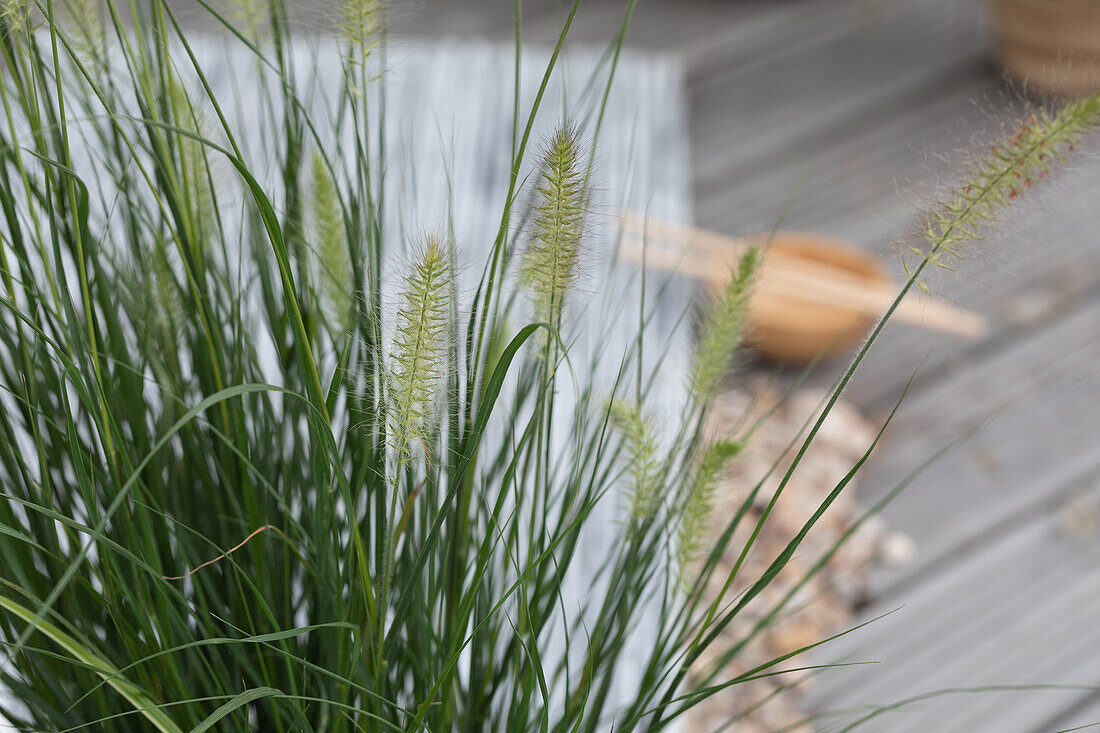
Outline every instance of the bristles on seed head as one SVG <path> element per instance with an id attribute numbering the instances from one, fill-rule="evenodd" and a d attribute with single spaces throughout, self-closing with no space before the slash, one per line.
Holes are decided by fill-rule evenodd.
<path id="1" fill-rule="evenodd" d="M 628 454 L 628 468 L 632 481 L 629 502 L 631 518 L 639 521 L 653 516 L 659 507 L 661 498 L 659 491 L 661 466 L 659 455 L 659 443 L 651 422 L 642 412 L 638 405 L 614 398 L 608 405 L 611 424 L 621 435 Z"/>
<path id="2" fill-rule="evenodd" d="M 680 567 L 686 583 L 691 564 L 696 561 L 703 546 L 713 505 L 713 497 L 723 471 L 728 464 L 743 448 L 743 443 L 732 441 L 719 441 L 705 447 L 700 455 L 690 482 L 682 499 L 682 513 L 677 548 Z"/>
<path id="3" fill-rule="evenodd" d="M 993 144 L 988 154 L 973 162 L 969 173 L 927 216 L 920 230 L 923 246 L 910 248 L 922 261 L 940 267 L 949 267 L 948 260 L 962 256 L 961 248 L 966 244 L 981 239 L 985 227 L 998 218 L 1009 203 L 1024 194 L 1050 174 L 1053 167 L 1063 162 L 1076 143 L 1100 124 L 1100 94 L 1072 100 L 1054 112 L 1040 111 L 1021 123 L 1014 133 Z"/>
<path id="4" fill-rule="evenodd" d="M 245 33 L 248 38 L 259 40 L 267 37 L 269 33 L 261 33 L 265 26 L 269 10 L 267 3 L 262 0 L 228 0 L 228 15 Z"/>
<path id="5" fill-rule="evenodd" d="M 176 77 L 169 77 L 167 83 L 168 123 L 185 133 L 173 135 L 178 155 L 179 190 L 185 197 L 191 211 L 189 236 L 195 246 L 203 246 L 212 233 L 212 224 L 215 220 L 215 195 L 211 185 L 210 165 L 206 145 L 201 141 L 207 137 L 206 121 L 201 109 L 194 102 L 182 83 Z"/>
<path id="6" fill-rule="evenodd" d="M 758 276 L 761 260 L 760 249 L 754 245 L 746 251 L 731 274 L 722 293 L 711 306 L 700 331 L 690 378 L 690 389 L 697 404 L 706 404 L 717 396 L 733 356 L 741 345 L 752 290 Z"/>
<path id="7" fill-rule="evenodd" d="M 347 41 L 360 57 L 365 57 L 377 45 L 383 26 L 383 3 L 379 0 L 345 0 L 343 10 L 342 29 Z"/>
<path id="8" fill-rule="evenodd" d="M 11 31 L 20 30 L 25 27 L 29 19 L 32 6 L 29 0 L 0 0 L 0 31 Z"/>
<path id="9" fill-rule="evenodd" d="M 425 439 L 433 417 L 438 390 L 446 370 L 454 288 L 450 247 L 435 236 L 429 236 L 418 249 L 400 295 L 396 333 L 391 354 L 388 402 L 391 431 L 396 448 L 401 456 L 408 456 L 415 445 Z"/>
<path id="10" fill-rule="evenodd" d="M 344 222 L 339 203 L 339 192 L 322 155 L 315 151 L 312 163 L 312 177 L 311 184 L 312 198 L 311 215 L 320 287 L 330 318 L 344 332 L 352 330 L 354 313 L 354 282 Z"/>
<path id="11" fill-rule="evenodd" d="M 577 264 L 584 232 L 586 210 L 588 202 L 585 176 L 581 163 L 581 155 L 576 129 L 570 126 L 561 126 L 549 139 L 543 149 L 539 172 L 539 182 L 530 240 L 520 265 L 520 279 L 533 300 L 539 316 L 555 327 L 560 325 L 567 294 L 577 276 Z"/>

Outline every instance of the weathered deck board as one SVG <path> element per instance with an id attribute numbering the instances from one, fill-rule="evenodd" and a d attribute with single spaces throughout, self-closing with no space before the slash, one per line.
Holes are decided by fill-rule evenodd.
<path id="1" fill-rule="evenodd" d="M 1040 727 L 1028 733 L 1045 733 L 1049 731 L 1067 731 L 1084 729 L 1100 720 L 1100 692 L 1090 692 L 1080 695 L 1078 699 L 1058 714 L 1053 716 Z M 1100 675 L 1093 672 L 1093 683 L 1100 688 Z"/>
<path id="2" fill-rule="evenodd" d="M 896 583 L 947 556 L 993 527 L 1029 507 L 1056 487 L 1100 459 L 1096 438 L 1100 430 L 1100 300 L 1094 300 L 1087 306 L 1023 339 L 1010 341 L 997 352 L 931 385 L 907 404 L 892 429 L 892 439 L 861 479 L 867 496 L 882 495 L 942 445 L 991 418 L 991 422 L 972 438 L 930 467 L 884 511 L 889 520 L 911 532 L 921 546 L 919 560 L 892 574 Z"/>
<path id="3" fill-rule="evenodd" d="M 784 27 L 770 39 L 770 46 L 779 49 L 772 57 L 737 63 L 693 84 L 696 193 L 701 224 L 727 229 L 770 226 L 794 196 L 795 208 L 802 197 L 796 192 L 797 179 L 788 180 L 772 210 L 756 212 L 761 220 L 749 221 L 726 193 L 738 186 L 755 185 L 755 175 L 781 164 L 801 161 L 812 150 L 839 143 L 838 137 L 857 135 L 879 122 L 883 111 L 904 103 L 931 84 L 940 84 L 966 60 L 984 56 L 985 45 L 974 42 L 979 32 L 966 23 L 956 25 L 956 12 L 975 3 L 950 0 L 883 4 L 880 15 L 828 24 L 799 16 L 792 28 Z M 815 192 L 819 187 L 807 186 L 803 191 Z"/>
<path id="4" fill-rule="evenodd" d="M 1100 612 L 1100 544 L 1067 535 L 1061 528 L 1057 505 L 1036 512 L 1034 519 L 961 557 L 926 582 L 918 594 L 906 594 L 903 607 L 893 603 L 876 606 L 875 615 L 899 608 L 890 616 L 838 642 L 830 650 L 836 657 L 881 662 L 873 666 L 840 670 L 823 677 L 814 697 L 830 709 L 867 704 L 879 705 L 932 690 L 993 685 L 1093 683 L 1096 678 L 1095 658 L 1100 646 L 1100 625 L 1082 622 Z M 953 695 L 933 699 L 884 717 L 871 730 L 910 731 L 1043 730 L 1042 724 L 1084 696 L 1080 690 Z M 914 628 L 936 628 L 936 635 L 911 633 Z"/>

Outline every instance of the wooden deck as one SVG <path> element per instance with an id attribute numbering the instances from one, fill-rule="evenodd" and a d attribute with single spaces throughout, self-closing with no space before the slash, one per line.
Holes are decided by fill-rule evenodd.
<path id="1" fill-rule="evenodd" d="M 919 543 L 919 557 L 905 568 L 876 572 L 866 616 L 898 612 L 830 646 L 824 659 L 877 660 L 881 665 L 830 671 L 818 685 L 814 701 L 827 710 L 891 702 L 942 688 L 1029 684 L 1100 685 L 1100 282 L 1100 159 L 1081 159 L 1048 190 L 1023 205 L 1019 214 L 950 275 L 930 282 L 935 293 L 987 314 L 994 325 L 990 336 L 978 343 L 892 326 L 852 387 L 848 397 L 875 416 L 888 408 L 920 361 L 925 360 L 900 417 L 860 483 L 867 500 L 884 494 L 933 453 L 992 417 L 989 425 L 930 467 L 884 512 L 892 525 L 910 533 Z M 688 70 L 696 221 L 731 234 L 771 227 L 786 210 L 785 227 L 813 229 L 850 238 L 897 263 L 914 215 L 950 177 L 961 154 L 981 146 L 1025 105 L 1003 82 L 992 62 L 985 2 L 969 0 L 642 0 L 629 39 L 630 46 L 681 55 Z M 931 699 L 872 721 L 865 729 L 897 731 L 1053 731 L 1100 721 L 1100 692 L 1082 689 L 950 695 Z M 399 4 L 402 32 L 511 37 L 510 3 L 439 1 Z M 575 42 L 605 41 L 619 22 L 623 1 L 588 0 L 577 21 Z M 559 30 L 563 9 L 555 2 L 530 2 L 524 29 L 531 40 L 546 42 Z"/>

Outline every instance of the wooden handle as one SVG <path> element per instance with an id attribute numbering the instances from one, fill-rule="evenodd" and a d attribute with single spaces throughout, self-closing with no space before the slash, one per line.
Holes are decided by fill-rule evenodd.
<path id="1" fill-rule="evenodd" d="M 751 244 L 751 240 L 733 238 L 713 232 L 651 219 L 642 219 L 638 214 L 628 213 L 624 218 L 624 230 L 632 235 L 624 240 L 620 255 L 626 260 L 655 266 L 665 270 L 678 272 L 712 283 L 722 283 L 738 259 Z M 767 251 L 757 287 L 771 294 L 861 311 L 870 315 L 880 316 L 890 307 L 897 295 L 895 288 L 868 282 L 856 274 L 776 249 Z M 941 300 L 910 293 L 899 304 L 893 315 L 898 320 L 930 329 L 972 338 L 981 337 L 988 329 L 988 322 L 982 315 L 963 310 Z M 643 231 L 648 237 L 680 246 L 676 251 L 666 247 L 644 246 L 641 239 Z"/>

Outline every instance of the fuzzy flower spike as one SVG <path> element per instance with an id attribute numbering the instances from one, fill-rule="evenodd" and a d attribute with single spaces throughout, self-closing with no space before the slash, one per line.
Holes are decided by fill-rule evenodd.
<path id="1" fill-rule="evenodd" d="M 575 280 L 588 200 L 576 129 L 570 126 L 561 126 L 548 140 L 543 150 L 531 240 L 520 265 L 520 279 L 531 295 L 539 316 L 556 328 L 560 326 L 567 292 Z"/>
<path id="2" fill-rule="evenodd" d="M 354 280 L 340 205 L 339 193 L 322 155 L 315 151 L 312 166 L 312 214 L 317 262 L 319 270 L 321 290 L 330 318 L 344 332 L 352 331 L 355 305 L 354 300 Z"/>
<path id="3" fill-rule="evenodd" d="M 911 248 L 927 264 L 949 268 L 948 258 L 961 257 L 961 247 L 982 237 L 983 227 L 994 221 L 1010 202 L 1026 192 L 1048 175 L 1052 167 L 1063 161 L 1066 153 L 1073 151 L 1074 145 L 1100 123 L 1100 95 L 1092 95 L 1069 102 L 1056 112 L 1040 111 L 1021 124 L 1015 133 L 992 145 L 989 154 L 973 163 L 969 175 L 933 210 L 922 226 L 921 234 L 926 243 L 924 248 Z"/>
<path id="4" fill-rule="evenodd" d="M 348 0 L 344 3 L 342 24 L 344 33 L 349 43 L 362 54 L 366 55 L 378 44 L 383 25 L 382 13 L 384 4 L 378 0 Z"/>
<path id="5" fill-rule="evenodd" d="M 30 15 L 31 7 L 29 0 L 0 0 L 0 32 L 12 30 L 20 30 L 24 28 Z"/>
<path id="6" fill-rule="evenodd" d="M 713 303 L 701 328 L 690 378 L 690 390 L 697 404 L 707 404 L 717 396 L 731 361 L 742 341 L 749 300 L 761 265 L 761 254 L 758 246 L 752 246 L 740 259 L 736 269 L 732 272 L 720 297 Z"/>
<path id="7" fill-rule="evenodd" d="M 704 448 L 697 459 L 693 474 L 684 491 L 677 549 L 680 568 L 686 585 L 690 584 L 690 570 L 692 563 L 696 561 L 706 546 L 706 530 L 713 508 L 713 501 L 723 470 L 743 449 L 743 443 L 724 439 L 711 444 Z"/>
<path id="8" fill-rule="evenodd" d="M 611 425 L 620 433 L 628 455 L 628 468 L 632 483 L 629 499 L 630 516 L 633 520 L 640 521 L 652 517 L 660 507 L 661 463 L 659 442 L 651 420 L 645 415 L 637 404 L 616 399 L 608 404 Z"/>
<path id="9" fill-rule="evenodd" d="M 454 285 L 449 248 L 435 236 L 429 236 L 417 252 L 412 267 L 400 296 L 400 309 L 397 315 L 397 329 L 391 354 L 391 367 L 389 405 L 391 430 L 396 448 L 402 456 L 407 456 L 415 444 L 426 439 L 439 387 L 446 368 Z"/>

